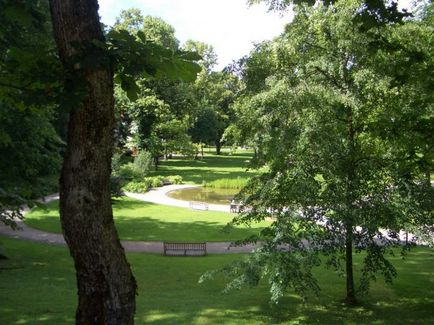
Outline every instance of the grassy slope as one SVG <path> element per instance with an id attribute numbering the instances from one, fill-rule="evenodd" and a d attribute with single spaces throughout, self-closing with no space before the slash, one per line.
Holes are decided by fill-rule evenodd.
<path id="1" fill-rule="evenodd" d="M 313 298 L 305 305 L 296 295 L 290 293 L 276 306 L 268 304 L 269 295 L 264 284 L 257 288 L 233 292 L 227 296 L 221 293 L 224 283 L 224 279 L 218 279 L 199 285 L 196 281 L 204 271 L 216 268 L 242 256 L 232 255 L 208 256 L 204 258 L 173 258 L 147 254 L 127 254 L 137 279 L 139 287 L 137 302 L 136 323 L 167 324 L 268 324 L 272 323 L 293 324 L 434 324 L 434 265 L 433 250 L 418 248 L 411 252 L 404 262 L 398 257 L 392 259 L 400 272 L 393 285 L 386 285 L 381 281 L 374 283 L 370 295 L 363 298 L 361 307 L 347 308 L 340 303 L 344 290 L 344 279 L 337 277 L 333 272 L 318 270 L 317 274 L 322 288 L 321 299 Z M 72 262 L 65 248 L 19 241 L 5 238 L 1 238 L 3 253 L 10 257 L 10 260 L 0 260 L 0 324 L 60 324 L 73 323 L 74 312 L 76 304 L 76 290 Z"/>
<path id="2" fill-rule="evenodd" d="M 114 205 L 114 212 L 115 220 L 121 239 L 126 240 L 145 240 L 192 241 L 230 241 L 244 238 L 254 233 L 259 228 L 267 224 L 265 223 L 251 226 L 254 229 L 242 228 L 233 229 L 228 233 L 223 231 L 223 227 L 234 217 L 227 213 L 208 211 L 196 211 L 174 207 L 156 205 L 125 198 Z M 174 159 L 163 161 L 158 171 L 152 175 L 181 175 L 186 183 L 200 184 L 204 181 L 208 182 L 223 178 L 245 178 L 255 174 L 251 172 L 245 172 L 252 152 L 241 150 L 229 155 L 226 149 L 221 156 L 206 152 L 203 160 Z M 61 233 L 57 209 L 57 203 L 50 203 L 47 211 L 37 210 L 27 215 L 26 222 L 29 226 L 46 231 Z"/>
<path id="3" fill-rule="evenodd" d="M 234 228 L 229 232 L 225 232 L 223 229 L 226 224 L 232 220 L 233 214 L 211 211 L 200 211 L 182 208 L 152 204 L 124 197 L 124 198 L 117 200 L 113 207 L 116 225 L 122 240 L 140 240 L 155 241 L 159 240 L 174 241 L 228 241 L 245 238 L 245 237 L 253 234 L 259 227 L 267 225 L 267 222 L 254 225 L 253 229 L 245 228 Z M 26 223 L 31 227 L 51 232 L 61 233 L 58 211 L 58 201 L 48 203 L 48 210 L 37 209 L 26 215 Z"/>

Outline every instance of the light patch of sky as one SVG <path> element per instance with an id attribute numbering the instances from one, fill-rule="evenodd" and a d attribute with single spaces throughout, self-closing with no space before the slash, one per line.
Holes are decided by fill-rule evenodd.
<path id="1" fill-rule="evenodd" d="M 115 19 L 123 9 L 135 7 L 140 9 L 144 15 L 158 16 L 173 26 L 176 32 L 176 37 L 180 40 L 181 44 L 190 39 L 204 42 L 213 46 L 218 56 L 218 62 L 217 69 L 221 69 L 234 60 L 238 59 L 247 54 L 253 49 L 253 44 L 278 36 L 283 30 L 285 24 L 291 21 L 292 17 L 290 13 L 283 15 L 272 12 L 267 12 L 266 6 L 261 4 L 249 7 L 245 0 L 129 0 L 125 1 L 111 0 L 99 0 L 100 9 L 99 11 L 102 22 L 108 25 L 113 25 Z"/>
<path id="2" fill-rule="evenodd" d="M 246 0 L 122 0 L 99 0 L 100 8 L 99 12 L 103 23 L 110 26 L 115 22 L 115 18 L 120 14 L 121 10 L 135 7 L 141 9 L 143 14 L 160 17 L 174 27 L 176 32 L 176 37 L 180 40 L 181 44 L 190 39 L 204 42 L 213 46 L 218 56 L 218 64 L 216 69 L 221 69 L 234 60 L 238 59 L 247 54 L 253 49 L 253 44 L 272 39 L 282 33 L 285 25 L 292 20 L 292 13 L 281 14 L 267 11 L 267 7 L 263 4 L 248 6 Z M 411 4 L 415 0 L 398 0 L 399 8 L 411 8 Z"/>

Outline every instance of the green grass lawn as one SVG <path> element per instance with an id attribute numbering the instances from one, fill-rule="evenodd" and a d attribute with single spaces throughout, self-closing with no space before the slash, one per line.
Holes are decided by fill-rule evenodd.
<path id="1" fill-rule="evenodd" d="M 139 291 L 137 298 L 136 324 L 150 323 L 155 324 L 434 324 L 434 253 L 432 249 L 418 248 L 412 251 L 404 261 L 397 257 L 391 258 L 398 270 L 398 276 L 392 285 L 385 285 L 382 280 L 373 284 L 370 294 L 362 298 L 360 307 L 348 308 L 340 303 L 344 293 L 344 280 L 328 270 L 318 269 L 316 273 L 322 289 L 320 298 L 311 298 L 306 304 L 296 295 L 290 292 L 277 306 L 269 304 L 269 294 L 264 283 L 256 288 L 237 291 L 227 294 L 221 293 L 226 279 L 219 278 L 199 285 L 197 280 L 204 271 L 217 268 L 243 256 L 239 255 L 218 255 L 201 258 L 174 258 L 150 254 L 132 253 L 127 254 L 138 283 Z M 2 253 L 8 256 L 10 260 L 0 260 L 0 324 L 73 324 L 76 305 L 76 291 L 73 264 L 66 248 L 27 242 L 4 238 L 0 238 Z M 356 256 L 356 264 L 360 259 Z"/>
<path id="2" fill-rule="evenodd" d="M 127 254 L 138 283 L 139 291 L 137 298 L 136 324 L 255 324 L 434 324 L 434 250 L 425 248 L 415 248 L 404 261 L 398 256 L 390 258 L 398 270 L 398 276 L 392 285 L 386 284 L 381 280 L 373 283 L 369 295 L 361 297 L 359 307 L 349 308 L 341 303 L 344 293 L 344 280 L 332 271 L 319 268 L 315 270 L 322 290 L 320 298 L 312 297 L 305 303 L 291 291 L 276 305 L 270 305 L 266 280 L 259 287 L 223 294 L 225 279 L 220 278 L 198 285 L 198 279 L 205 271 L 215 269 L 242 257 L 242 255 L 209 255 L 205 257 L 170 258 L 154 254 L 132 253 Z M 0 324 L 73 324 L 77 299 L 73 263 L 66 248 L 4 238 L 0 238 L 0 252 L 10 258 L 0 261 Z M 214 241 L 228 241 L 246 237 L 266 224 L 258 224 L 254 229 L 244 228 L 233 229 L 229 234 L 222 231 L 224 225 L 232 219 L 233 215 L 226 213 L 186 209 L 152 204 L 123 197 L 114 204 L 115 221 L 122 239 L 127 240 Z M 164 161 L 156 175 L 181 175 L 186 182 L 198 184 L 224 178 L 249 177 L 255 173 L 245 171 L 251 152 L 242 152 L 232 155 L 208 155 L 202 160 L 197 161 L 177 159 Z M 51 202 L 46 210 L 36 210 L 27 215 L 27 222 L 31 227 L 59 233 L 58 202 Z M 355 255 L 355 270 L 357 274 L 360 255 Z"/>
<path id="3" fill-rule="evenodd" d="M 115 222 L 121 239 L 126 240 L 167 241 L 230 241 L 244 238 L 255 233 L 262 227 L 266 226 L 268 222 L 260 223 L 252 226 L 252 228 L 244 227 L 233 228 L 229 231 L 224 231 L 224 226 L 232 219 L 234 215 L 229 213 L 210 211 L 201 211 L 184 208 L 174 207 L 154 204 L 125 197 L 115 200 L 113 207 Z M 61 233 L 58 210 L 58 201 L 53 201 L 48 204 L 46 209 L 38 208 L 27 214 L 26 213 L 25 223 L 34 228 L 51 232 Z"/>
<path id="4" fill-rule="evenodd" d="M 200 184 L 204 182 L 209 182 L 224 178 L 229 178 L 236 179 L 237 177 L 244 178 L 248 178 L 257 173 L 251 170 L 247 171 L 249 161 L 253 154 L 251 151 L 243 150 L 238 150 L 231 155 L 227 152 L 224 152 L 220 155 L 216 155 L 212 153 L 206 153 L 204 158 L 196 160 L 182 159 L 171 159 L 164 161 L 162 161 L 158 171 L 151 173 L 151 176 L 162 175 L 162 176 L 177 175 L 181 175 L 185 183 Z"/>

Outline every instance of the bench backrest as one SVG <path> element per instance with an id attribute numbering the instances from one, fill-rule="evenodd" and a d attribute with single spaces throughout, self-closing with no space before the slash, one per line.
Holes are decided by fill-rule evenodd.
<path id="1" fill-rule="evenodd" d="M 191 256 L 206 255 L 206 243 L 182 243 L 164 242 L 164 255 L 188 256 Z M 180 251 L 183 254 L 179 254 Z"/>

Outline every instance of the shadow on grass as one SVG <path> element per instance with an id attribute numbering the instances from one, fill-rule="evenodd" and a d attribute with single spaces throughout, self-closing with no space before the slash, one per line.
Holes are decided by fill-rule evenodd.
<path id="1" fill-rule="evenodd" d="M 144 208 L 152 206 L 156 206 L 154 205 L 156 204 L 148 202 L 134 199 L 130 199 L 125 196 L 114 198 L 112 200 L 112 206 L 114 211 L 124 209 L 128 210 L 132 210 Z"/>
<path id="2" fill-rule="evenodd" d="M 177 170 L 159 170 L 158 175 L 166 176 L 175 175 L 182 175 L 183 181 L 189 183 L 202 184 L 204 181 L 209 182 L 220 179 L 225 178 L 233 179 L 240 178 L 248 178 L 254 175 L 253 173 L 248 174 L 244 171 L 229 172 L 227 171 L 213 171 L 207 170 L 189 169 L 185 169 L 181 171 Z"/>
<path id="3" fill-rule="evenodd" d="M 198 241 L 202 242 L 223 241 L 231 241 L 241 239 L 251 235 L 256 234 L 259 230 L 244 228 L 233 228 L 228 231 L 220 222 L 207 221 L 175 222 L 166 222 L 148 217 L 137 217 L 133 219 L 119 215 L 115 219 L 116 226 L 120 234 L 121 239 L 126 240 L 161 241 L 172 241 L 193 242 Z"/>
<path id="4" fill-rule="evenodd" d="M 205 241 L 231 241 L 241 239 L 254 234 L 258 232 L 260 228 L 232 228 L 228 231 L 224 226 L 234 217 L 228 213 L 208 211 L 195 211 L 185 208 L 179 208 L 167 206 L 161 206 L 151 203 L 123 197 L 118 199 L 113 200 L 113 204 L 115 219 L 115 223 L 122 240 L 149 241 L 182 241 L 186 242 Z M 31 227 L 50 232 L 61 233 L 60 222 L 58 214 L 58 202 L 51 202 L 47 210 L 37 210 L 26 218 L 26 223 Z"/>
<path id="5" fill-rule="evenodd" d="M 239 154 L 231 155 L 225 154 L 218 156 L 217 155 L 205 156 L 204 158 L 200 158 L 196 160 L 192 159 L 173 159 L 163 160 L 161 163 L 161 167 L 199 167 L 222 168 L 247 168 L 250 160 L 252 158 L 252 154 L 248 153 L 241 153 Z"/>
<path id="6" fill-rule="evenodd" d="M 393 285 L 386 285 L 380 281 L 373 284 L 371 295 L 361 298 L 361 306 L 349 308 L 339 303 L 344 293 L 343 279 L 337 276 L 329 270 L 318 269 L 318 279 L 322 289 L 320 298 L 310 298 L 306 304 L 296 295 L 290 292 L 276 305 L 269 304 L 269 292 L 264 280 L 257 288 L 248 288 L 226 294 L 221 293 L 227 280 L 221 277 L 198 285 L 198 279 L 205 271 L 218 268 L 242 257 L 242 255 L 224 255 L 203 257 L 169 258 L 153 254 L 132 253 L 127 255 L 138 283 L 136 324 L 148 323 L 157 325 L 162 324 L 434 324 L 433 306 L 434 302 L 434 269 L 433 250 L 425 249 L 415 249 L 409 256 L 407 262 L 393 257 L 393 262 L 400 271 Z M 73 323 L 75 308 L 77 301 L 73 263 L 66 248 L 26 242 L 1 237 L 4 250 L 11 259 L 0 261 L 0 266 L 22 266 L 18 269 L 5 269 L 0 272 L 2 279 L 0 286 L 0 324 L 60 324 Z"/>
<path id="7" fill-rule="evenodd" d="M 381 281 L 373 283 L 371 294 L 360 297 L 360 306 L 350 308 L 340 302 L 344 295 L 344 278 L 339 277 L 331 271 L 321 268 L 318 273 L 318 279 L 322 289 L 319 297 L 310 297 L 305 304 L 298 295 L 288 293 L 277 305 L 269 303 L 269 289 L 263 282 L 256 288 L 247 288 L 240 291 L 233 291 L 228 294 L 221 294 L 226 279 L 220 278 L 198 285 L 196 280 L 201 274 L 201 270 L 211 269 L 218 264 L 229 263 L 229 258 L 225 256 L 221 260 L 201 259 L 202 268 L 196 260 L 168 259 L 166 267 L 161 267 L 161 276 L 167 281 L 165 285 L 171 287 L 170 292 L 165 292 L 148 300 L 139 296 L 138 303 L 146 305 L 147 309 L 143 312 L 139 310 L 137 320 L 153 324 L 196 324 L 200 323 L 213 324 L 379 324 L 433 324 L 434 314 L 432 308 L 434 301 L 432 260 L 424 260 L 427 250 L 418 250 L 411 258 L 416 264 L 410 264 L 398 259 L 394 259 L 395 264 L 403 268 L 395 282 L 390 286 Z M 156 278 L 155 288 L 151 278 L 149 283 L 139 283 L 140 290 L 151 295 L 161 285 Z M 419 290 L 418 285 L 425 283 L 425 290 Z M 229 257 L 233 260 L 241 257 Z M 421 274 L 420 269 L 426 271 Z M 185 290 L 191 293 L 186 295 Z"/>
<path id="8" fill-rule="evenodd" d="M 195 160 L 179 159 L 172 159 L 162 162 L 158 171 L 152 173 L 152 175 L 160 175 L 164 176 L 173 175 L 181 175 L 184 181 L 200 184 L 204 181 L 211 181 L 222 178 L 235 178 L 239 177 L 243 178 L 247 178 L 256 173 L 252 171 L 246 172 L 249 165 L 249 161 L 252 155 L 249 153 L 243 153 L 232 156 L 225 155 L 219 156 L 207 156 L 202 159 Z"/>

